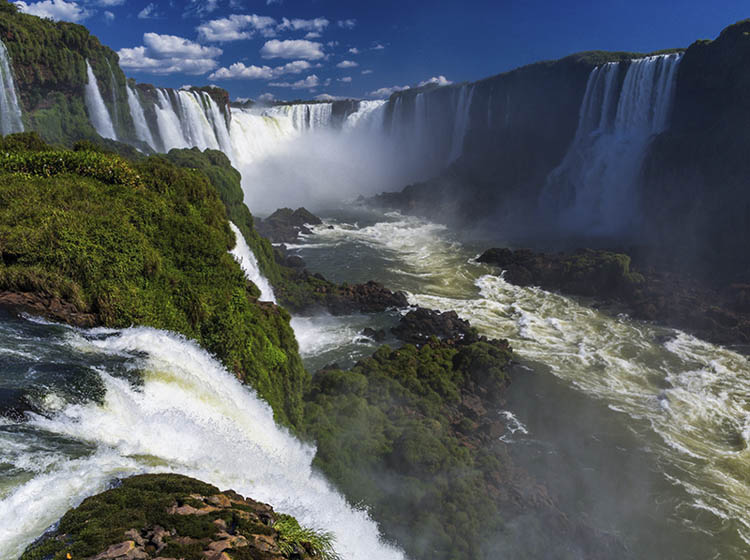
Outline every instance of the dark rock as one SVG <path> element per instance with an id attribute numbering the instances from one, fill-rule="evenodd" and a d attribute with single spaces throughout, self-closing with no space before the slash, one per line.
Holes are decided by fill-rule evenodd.
<path id="1" fill-rule="evenodd" d="M 470 343 L 478 341 L 479 337 L 475 329 L 466 321 L 459 318 L 455 311 L 440 312 L 423 308 L 418 308 L 407 313 L 391 331 L 398 339 L 408 343 L 419 345 L 426 343 L 433 337 L 446 341 L 457 343 Z"/>
<path id="2" fill-rule="evenodd" d="M 282 208 L 277 210 L 265 220 L 256 220 L 256 229 L 263 236 L 275 243 L 290 243 L 295 242 L 298 238 L 300 233 L 309 234 L 313 232 L 306 226 L 313 225 L 318 225 L 322 224 L 322 220 L 304 208 L 299 208 L 295 210 L 288 208 Z"/>
<path id="3" fill-rule="evenodd" d="M 17 389 L 0 388 L 0 416 L 7 418 L 16 422 L 24 421 L 26 412 L 35 410 L 24 391 Z"/>
<path id="4" fill-rule="evenodd" d="M 380 329 L 376 330 L 372 328 L 368 327 L 363 330 L 361 334 L 366 337 L 371 339 L 377 342 L 381 342 L 384 341 L 387 335 L 384 329 Z"/>

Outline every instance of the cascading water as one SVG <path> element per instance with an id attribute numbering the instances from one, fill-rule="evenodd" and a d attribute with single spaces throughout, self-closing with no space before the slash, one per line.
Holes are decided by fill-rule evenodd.
<path id="1" fill-rule="evenodd" d="M 234 223 L 230 222 L 230 226 L 236 237 L 236 245 L 230 252 L 239 263 L 245 273 L 247 279 L 254 283 L 258 287 L 261 292 L 261 299 L 265 301 L 270 301 L 276 303 L 275 295 L 273 289 L 268 281 L 261 272 L 256 258 L 238 227 Z"/>
<path id="2" fill-rule="evenodd" d="M 117 137 L 113 123 L 98 86 L 97 80 L 87 59 L 86 64 L 88 80 L 85 90 L 85 98 L 90 120 L 95 129 L 100 136 L 110 139 L 117 140 Z"/>
<path id="3" fill-rule="evenodd" d="M 114 73 L 111 66 L 109 60 L 104 59 L 106 60 L 110 75 L 110 86 L 112 99 L 111 100 L 112 104 L 113 116 L 113 124 L 116 131 L 120 125 L 119 106 L 117 100 L 117 85 Z"/>
<path id="4" fill-rule="evenodd" d="M 315 450 L 275 425 L 271 409 L 203 350 L 181 337 L 147 328 L 84 331 L 4 317 L 0 325 L 0 353 L 3 357 L 6 382 L 42 392 L 36 396 L 38 413 L 29 413 L 21 423 L 0 418 L 0 467 L 4 474 L 0 491 L 0 558 L 18 558 L 23 550 L 69 508 L 78 504 L 87 496 L 105 489 L 114 478 L 149 472 L 178 472 L 274 505 L 277 511 L 294 515 L 304 525 L 334 533 L 336 550 L 346 559 L 402 559 L 402 553 L 380 541 L 377 528 L 364 511 L 351 507 L 311 466 Z M 39 381 L 43 376 L 47 383 L 40 388 Z M 92 395 L 80 393 L 91 387 Z"/>
<path id="5" fill-rule="evenodd" d="M 149 145 L 152 149 L 157 150 L 157 146 L 150 128 L 147 122 L 144 111 L 137 92 L 132 87 L 126 85 L 129 110 L 134 124 L 137 138 Z"/>
<path id="6" fill-rule="evenodd" d="M 609 63 L 595 68 L 590 74 L 581 107 L 578 128 L 573 142 L 562 163 L 549 175 L 542 198 L 544 207 L 558 216 L 564 228 L 603 234 L 618 233 L 633 225 L 637 203 L 636 183 L 647 148 L 653 136 L 667 130 L 674 93 L 677 71 L 682 54 L 668 54 L 637 59 L 624 63 Z M 620 78 L 625 67 L 625 77 Z"/>
<path id="7" fill-rule="evenodd" d="M 23 131 L 22 115 L 15 86 L 9 54 L 4 44 L 0 39 L 0 134 L 4 135 Z"/>
<path id="8" fill-rule="evenodd" d="M 448 159 L 449 163 L 454 161 L 462 155 L 465 137 L 468 130 L 470 119 L 470 113 L 474 92 L 474 86 L 463 85 L 460 89 L 456 106 L 453 129 L 452 142 L 450 152 Z"/>
<path id="9" fill-rule="evenodd" d="M 287 117 L 291 119 L 293 127 L 298 131 L 315 130 L 330 128 L 332 120 L 332 103 L 279 105 L 264 110 L 264 114 L 273 117 Z"/>

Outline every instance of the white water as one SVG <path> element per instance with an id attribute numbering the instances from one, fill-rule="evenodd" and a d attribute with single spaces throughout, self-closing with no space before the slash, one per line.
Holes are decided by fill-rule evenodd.
<path id="1" fill-rule="evenodd" d="M 342 266 L 352 254 L 363 253 L 360 247 L 377 248 L 384 263 L 371 262 L 368 268 L 393 289 L 408 290 L 410 303 L 445 311 L 454 310 L 488 337 L 506 338 L 523 359 L 548 365 L 554 375 L 580 392 L 602 402 L 637 430 L 637 436 L 655 457 L 665 480 L 681 490 L 678 507 L 663 511 L 692 532 L 699 531 L 721 543 L 722 558 L 744 557 L 737 552 L 750 549 L 750 362 L 747 357 L 683 333 L 601 313 L 574 300 L 536 288 L 515 287 L 469 259 L 472 255 L 451 239 L 446 229 L 422 220 L 391 214 L 384 220 L 369 226 L 334 223 L 334 229 L 318 225 L 303 256 L 308 261 L 326 245 L 341 253 Z M 521 422 L 506 415 L 508 430 L 504 441 L 516 441 L 526 429 Z"/>
<path id="2" fill-rule="evenodd" d="M 18 99 L 9 56 L 4 44 L 0 39 L 0 134 L 4 135 L 23 131 L 22 115 Z"/>
<path id="3" fill-rule="evenodd" d="M 137 138 L 149 145 L 152 149 L 157 150 L 157 145 L 146 119 L 145 114 L 136 91 L 128 85 L 127 90 L 128 105 L 135 128 Z"/>
<path id="4" fill-rule="evenodd" d="M 117 137 L 112 120 L 106 106 L 98 86 L 96 78 L 88 61 L 86 61 L 87 74 L 88 80 L 85 89 L 85 99 L 90 121 L 99 135 L 105 138 L 117 140 Z"/>
<path id="5" fill-rule="evenodd" d="M 336 550 L 346 559 L 403 559 L 403 554 L 380 541 L 376 526 L 363 511 L 351 507 L 311 466 L 314 450 L 275 425 L 270 408 L 200 348 L 178 336 L 142 327 L 119 331 L 94 331 L 80 335 L 70 331 L 68 344 L 84 355 L 127 356 L 143 373 L 142 385 L 136 385 L 103 369 L 98 370 L 106 390 L 103 403 L 70 404 L 59 398 L 45 400 L 59 402 L 44 416 L 31 414 L 27 429 L 87 444 L 94 451 L 82 457 L 70 457 L 60 453 L 51 453 L 30 479 L 10 491 L 0 502 L 0 558 L 14 558 L 64 512 L 90 494 L 104 490 L 109 479 L 145 472 L 176 472 L 200 479 L 224 489 L 232 488 L 242 494 L 272 504 L 276 510 L 296 516 L 303 525 L 334 533 Z M 14 454 L 19 462 L 24 460 L 23 450 Z M 36 452 L 30 446 L 25 455 Z M 10 454 L 3 450 L 3 461 Z"/>
<path id="6" fill-rule="evenodd" d="M 280 105 L 265 109 L 262 114 L 275 118 L 282 117 L 290 119 L 294 128 L 299 131 L 317 130 L 330 128 L 332 119 L 332 103 L 320 103 L 316 104 L 304 104 Z"/>
<path id="7" fill-rule="evenodd" d="M 236 245 L 230 252 L 240 265 L 245 273 L 246 278 L 255 284 L 261 292 L 260 300 L 269 301 L 276 303 L 275 295 L 271 286 L 260 270 L 257 260 L 253 252 L 248 245 L 244 237 L 239 229 L 234 223 L 230 222 L 230 226 L 236 237 Z"/>
<path id="8" fill-rule="evenodd" d="M 636 223 L 637 193 L 636 184 L 646 150 L 653 136 L 667 130 L 671 110 L 678 66 L 682 55 L 672 54 L 647 57 L 624 63 L 610 63 L 597 67 L 591 72 L 581 107 L 578 127 L 575 138 L 563 162 L 550 174 L 543 195 L 543 206 L 559 218 L 564 227 L 590 233 L 616 233 Z M 620 86 L 620 77 L 626 65 L 627 70 Z"/>
<path id="9" fill-rule="evenodd" d="M 474 86 L 462 86 L 459 91 L 454 120 L 453 132 L 451 150 L 449 156 L 449 161 L 452 162 L 459 158 L 463 152 L 463 146 L 469 123 L 470 112 L 474 93 Z"/>

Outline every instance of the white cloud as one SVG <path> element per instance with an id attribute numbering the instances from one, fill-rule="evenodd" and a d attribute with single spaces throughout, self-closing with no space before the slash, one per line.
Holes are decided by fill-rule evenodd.
<path id="1" fill-rule="evenodd" d="M 67 2 L 64 0 L 45 0 L 41 1 L 28 3 L 24 1 L 20 1 L 14 2 L 15 6 L 22 12 L 33 15 L 58 21 L 80 22 L 90 16 L 91 12 L 80 6 L 75 2 Z"/>
<path id="2" fill-rule="evenodd" d="M 110 7 L 122 5 L 125 3 L 125 0 L 98 0 L 96 3 L 97 5 L 105 7 Z"/>
<path id="3" fill-rule="evenodd" d="M 357 67 L 358 63 L 354 61 L 346 60 L 345 60 L 335 65 L 339 68 L 350 68 Z"/>
<path id="4" fill-rule="evenodd" d="M 222 67 L 210 75 L 208 79 L 236 79 L 240 78 L 249 79 L 269 79 L 276 78 L 285 74 L 299 74 L 313 67 L 308 61 L 298 60 L 273 68 L 265 65 L 260 67 L 255 65 L 247 66 L 241 62 L 236 62 L 228 67 Z"/>
<path id="5" fill-rule="evenodd" d="M 217 65 L 216 58 L 224 52 L 219 48 L 203 46 L 182 37 L 152 33 L 145 33 L 143 38 L 144 46 L 119 49 L 120 65 L 124 68 L 132 69 L 155 74 L 169 74 L 173 73 L 200 74 L 213 70 Z"/>
<path id="6" fill-rule="evenodd" d="M 338 46 L 339 44 L 339 42 L 337 41 L 328 41 L 330 42 L 326 43 L 327 46 L 332 48 Z"/>
<path id="7" fill-rule="evenodd" d="M 188 4 L 183 13 L 183 17 L 200 17 L 206 14 L 211 13 L 218 8 L 218 0 L 189 0 Z"/>
<path id="8" fill-rule="evenodd" d="M 381 50 L 386 49 L 384 48 L 386 47 L 379 43 L 376 43 L 372 48 L 372 50 Z"/>
<path id="9" fill-rule="evenodd" d="M 104 18 L 107 23 L 109 23 L 113 22 L 115 18 L 115 14 L 109 10 L 105 10 L 103 13 Z"/>
<path id="10" fill-rule="evenodd" d="M 352 77 L 346 76 L 348 77 L 343 77 L 337 80 L 340 82 L 347 83 L 351 83 L 352 81 Z"/>
<path id="11" fill-rule="evenodd" d="M 297 18 L 293 19 L 282 18 L 282 23 L 278 26 L 278 30 L 282 31 L 286 30 L 301 31 L 306 31 L 322 33 L 329 24 L 329 20 L 323 17 L 317 17 L 319 18 L 309 19 L 309 20 Z"/>
<path id="12" fill-rule="evenodd" d="M 267 59 L 276 58 L 316 60 L 326 57 L 322 49 L 323 45 L 321 43 L 304 40 L 287 40 L 281 41 L 274 39 L 265 43 L 260 52 L 262 57 Z"/>
<path id="13" fill-rule="evenodd" d="M 393 86 L 391 87 L 384 87 L 374 91 L 369 94 L 369 96 L 377 98 L 383 98 L 390 97 L 393 93 L 409 89 L 409 86 Z"/>
<path id="14" fill-rule="evenodd" d="M 303 37 L 306 39 L 314 39 L 321 38 L 322 36 L 322 34 L 318 32 L 309 32 Z"/>
<path id="15" fill-rule="evenodd" d="M 315 96 L 314 99 L 320 101 L 333 101 L 347 99 L 347 98 L 339 96 L 335 96 L 327 93 L 323 93 Z"/>
<path id="16" fill-rule="evenodd" d="M 357 23 L 355 19 L 347 19 L 343 20 L 339 20 L 337 23 L 338 26 L 345 29 L 352 29 L 356 26 L 356 22 Z"/>
<path id="17" fill-rule="evenodd" d="M 216 19 L 203 23 L 196 28 L 200 38 L 206 41 L 221 42 L 233 41 L 252 38 L 257 31 L 266 38 L 275 35 L 274 27 L 277 21 L 272 18 L 265 16 L 259 16 L 255 14 L 247 15 L 240 15 L 234 14 L 224 18 Z"/>
<path id="18" fill-rule="evenodd" d="M 320 85 L 320 81 L 317 75 L 313 74 L 304 79 L 298 81 L 293 83 L 285 82 L 281 82 L 271 83 L 268 85 L 275 87 L 286 87 L 294 89 L 301 89 L 314 88 Z"/>
<path id="19" fill-rule="evenodd" d="M 361 72 L 362 75 L 368 75 L 373 73 L 373 70 L 369 69 L 366 69 Z"/>
<path id="20" fill-rule="evenodd" d="M 448 80 L 445 76 L 441 75 L 439 76 L 430 78 L 430 79 L 423 81 L 418 84 L 418 87 L 422 87 L 427 85 L 434 84 L 440 86 L 444 86 L 452 84 L 454 82 Z"/>
<path id="21" fill-rule="evenodd" d="M 260 102 L 265 103 L 269 103 L 275 100 L 276 98 L 274 94 L 272 93 L 264 93 L 260 95 L 259 95 L 257 99 Z"/>
<path id="22" fill-rule="evenodd" d="M 283 2 L 283 0 L 266 0 L 266 5 L 279 4 L 280 6 Z"/>
<path id="23" fill-rule="evenodd" d="M 139 12 L 137 16 L 140 19 L 152 19 L 160 16 L 156 11 L 156 7 L 154 3 L 150 3 Z"/>
<path id="24" fill-rule="evenodd" d="M 349 49 L 348 52 L 354 55 L 360 54 L 360 50 L 355 47 Z"/>

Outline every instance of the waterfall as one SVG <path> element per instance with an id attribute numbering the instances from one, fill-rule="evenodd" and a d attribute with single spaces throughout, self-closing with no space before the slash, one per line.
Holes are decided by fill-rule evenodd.
<path id="1" fill-rule="evenodd" d="M 246 278 L 258 287 L 261 292 L 260 298 L 264 301 L 269 301 L 276 303 L 275 295 L 271 286 L 260 270 L 257 260 L 255 256 L 238 227 L 234 223 L 230 222 L 230 226 L 236 237 L 236 245 L 230 252 L 240 265 L 245 273 Z"/>
<path id="2" fill-rule="evenodd" d="M 347 116 L 342 128 L 345 131 L 352 131 L 356 129 L 360 130 L 364 129 L 374 133 L 382 133 L 384 126 L 385 110 L 387 106 L 387 101 L 383 100 L 376 100 L 374 101 L 361 101 L 357 111 Z"/>
<path id="3" fill-rule="evenodd" d="M 667 130 L 674 94 L 677 70 L 682 54 L 652 56 L 625 62 L 604 64 L 593 69 L 588 80 L 579 115 L 579 124 L 573 141 L 563 161 L 549 176 L 542 195 L 542 207 L 556 214 L 564 228 L 603 234 L 614 234 L 634 225 L 637 206 L 637 182 L 644 156 L 653 136 Z"/>
<path id="4" fill-rule="evenodd" d="M 154 108 L 156 113 L 158 129 L 163 148 L 163 151 L 167 152 L 174 148 L 184 148 L 191 147 L 183 135 L 182 126 L 180 119 L 173 107 L 168 90 L 156 89 L 157 103 Z"/>
<path id="5" fill-rule="evenodd" d="M 9 56 L 4 44 L 0 39 L 0 134 L 4 135 L 23 131 L 22 114 L 19 104 Z"/>
<path id="6" fill-rule="evenodd" d="M 98 134 L 102 137 L 117 140 L 117 136 L 110 116 L 103 99 L 97 83 L 96 78 L 90 65 L 87 59 L 86 63 L 88 80 L 85 90 L 85 100 L 91 122 Z"/>
<path id="7" fill-rule="evenodd" d="M 468 130 L 470 119 L 470 111 L 474 93 L 474 86 L 463 85 L 460 89 L 458 96 L 458 100 L 455 105 L 455 114 L 451 148 L 448 161 L 453 162 L 462 155 L 465 136 Z"/>
<path id="8" fill-rule="evenodd" d="M 330 128 L 332 121 L 332 103 L 312 103 L 306 104 L 278 105 L 265 110 L 264 114 L 274 117 L 286 117 L 290 118 L 295 129 L 299 131 L 316 130 L 323 128 Z"/>
<path id="9" fill-rule="evenodd" d="M 134 124 L 137 138 L 149 145 L 152 149 L 157 150 L 157 146 L 147 122 L 144 111 L 137 92 L 133 88 L 126 85 L 129 110 Z"/>

